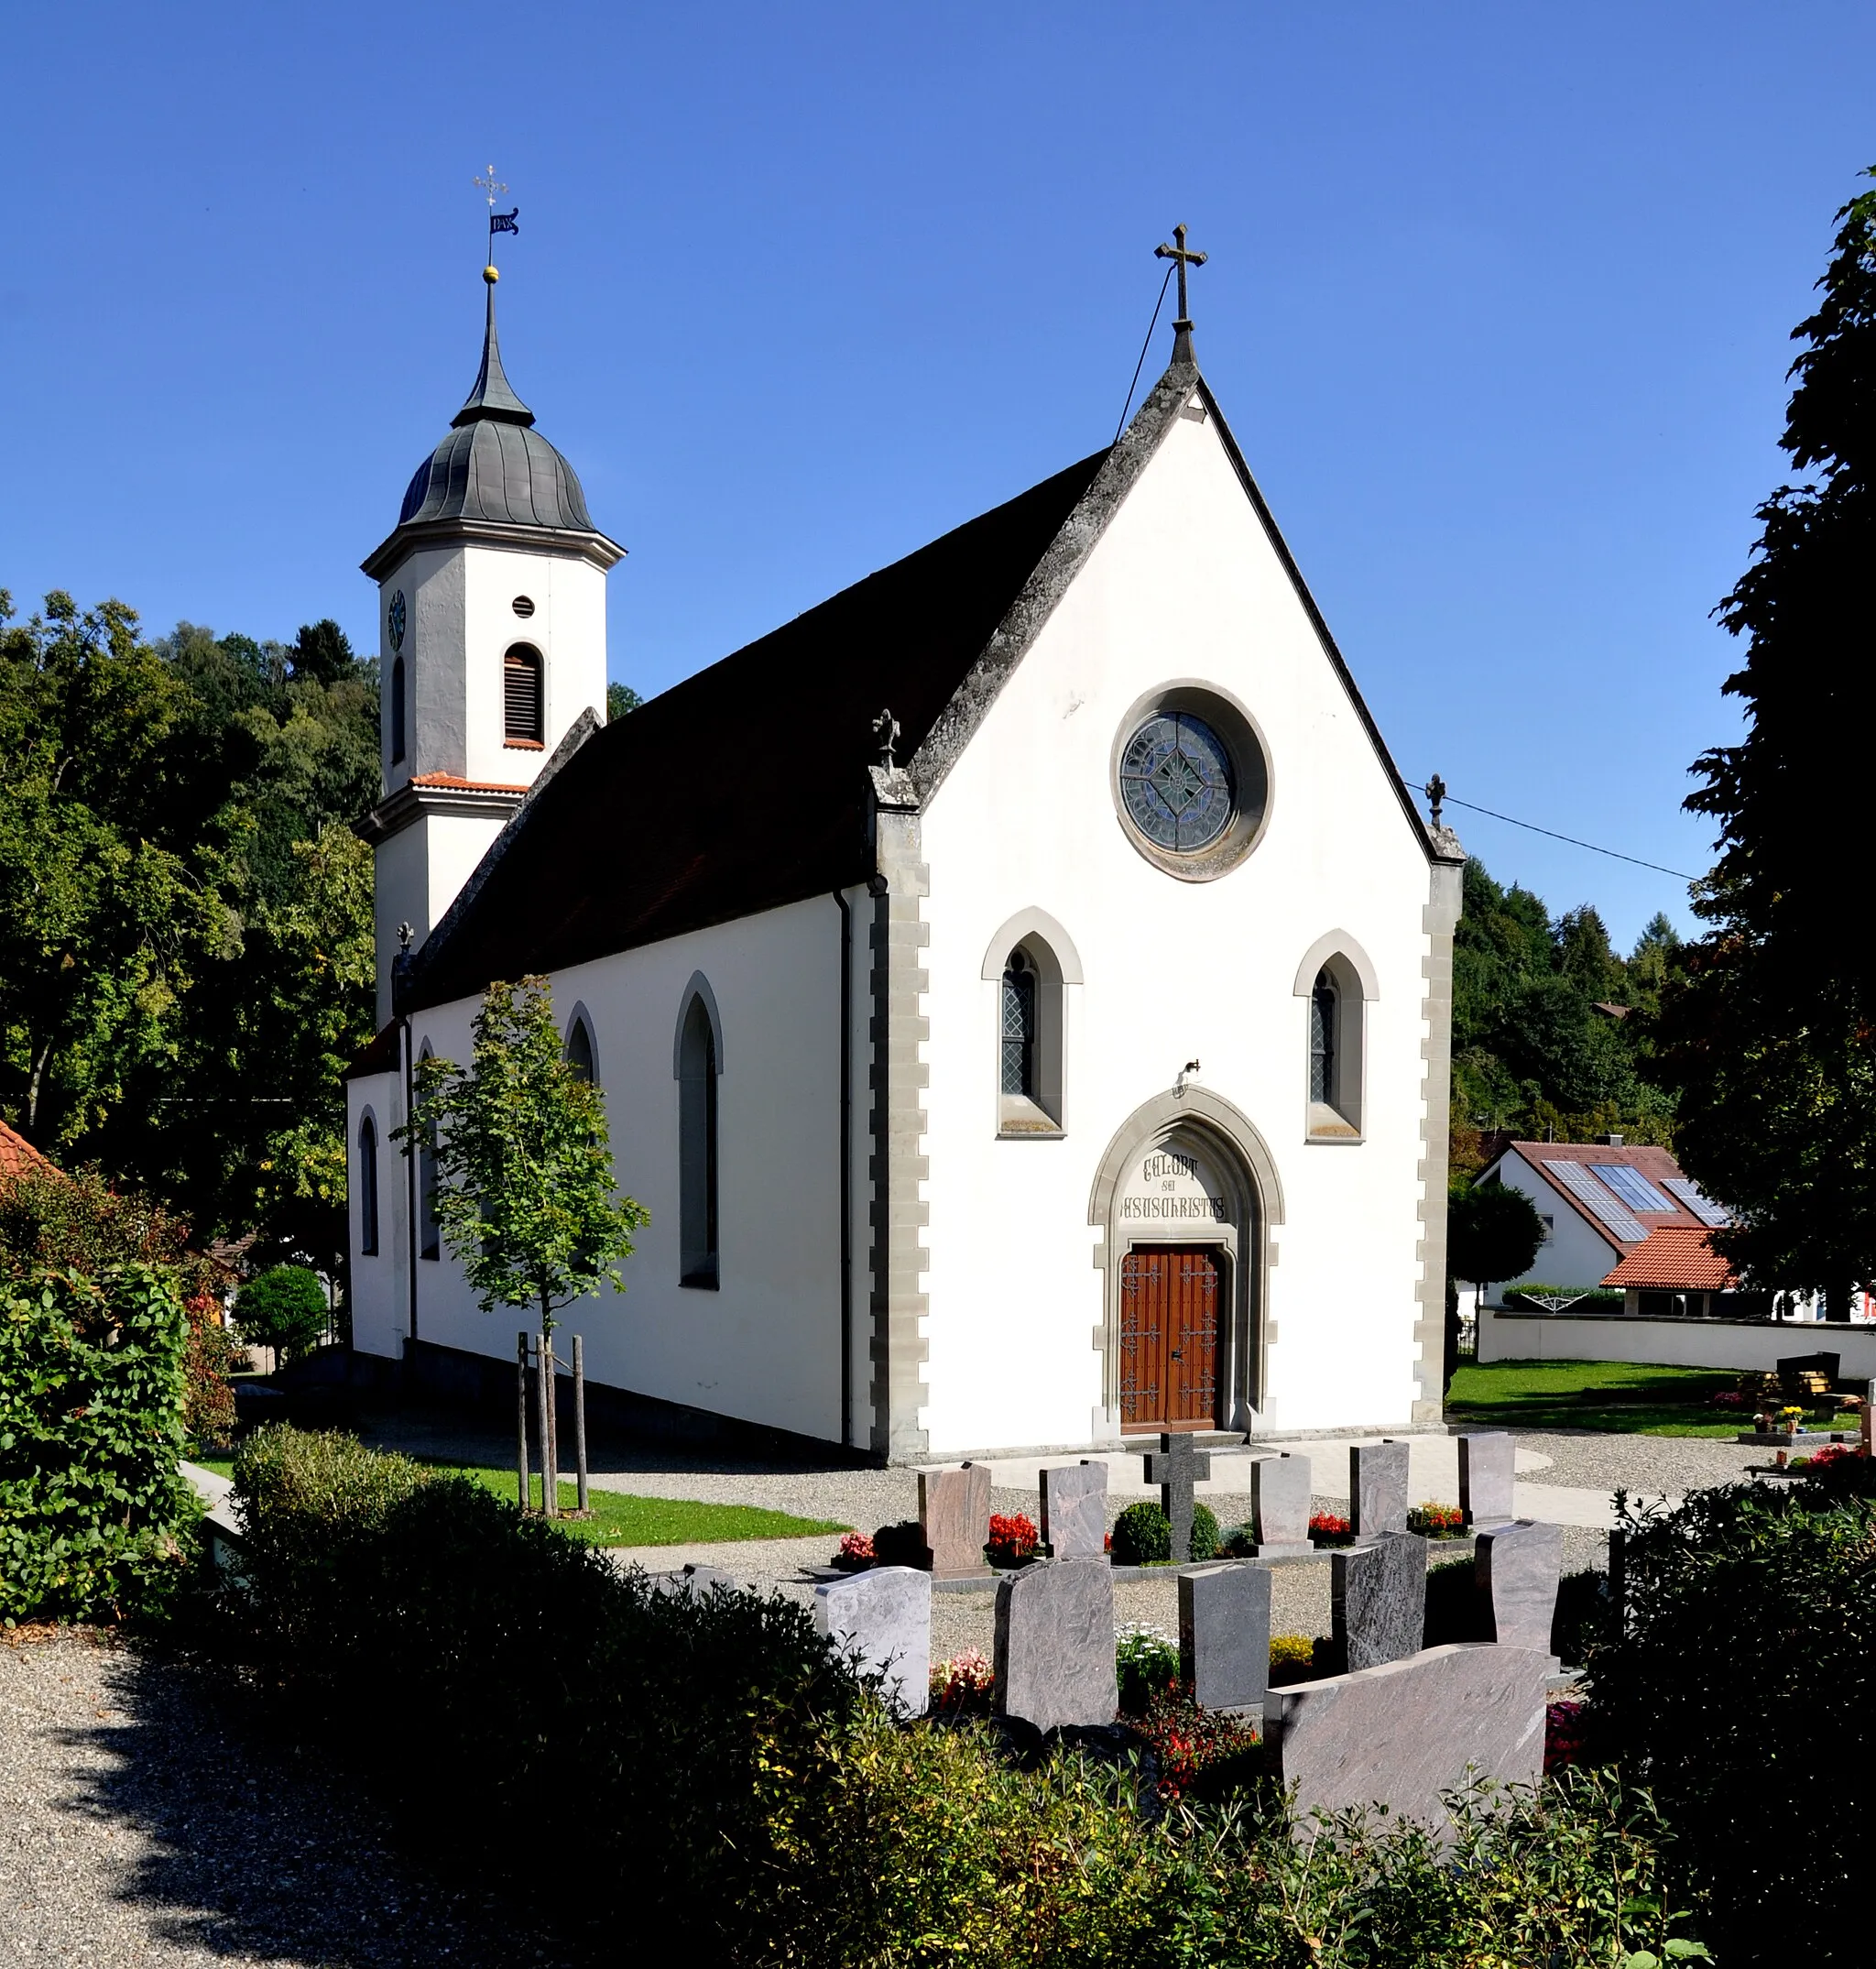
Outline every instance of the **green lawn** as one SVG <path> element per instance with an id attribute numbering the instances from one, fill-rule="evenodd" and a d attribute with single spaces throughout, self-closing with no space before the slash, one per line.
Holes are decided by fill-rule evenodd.
<path id="1" fill-rule="evenodd" d="M 1735 1371 L 1587 1361 L 1513 1361 L 1485 1365 L 1462 1365 L 1456 1373 L 1445 1406 L 1448 1420 L 1500 1427 L 1538 1429 L 1570 1428 L 1729 1439 L 1751 1426 L 1751 1410 L 1721 1411 L 1711 1406 L 1712 1395 L 1738 1385 Z M 1815 1411 L 1809 1420 L 1828 1427 L 1843 1428 L 1833 1404 Z"/>
<path id="2" fill-rule="evenodd" d="M 608 1547 L 659 1547 L 827 1535 L 834 1537 L 853 1527 L 830 1521 L 808 1519 L 760 1507 L 641 1496 L 590 1488 L 591 1519 L 555 1521 L 557 1528 L 584 1542 Z M 508 1503 L 517 1500 L 518 1485 L 515 1471 L 485 1466 L 464 1466 L 436 1462 L 429 1467 L 475 1480 Z M 232 1475 L 232 1460 L 227 1458 L 197 1459 L 199 1466 L 225 1477 Z M 559 1501 L 565 1510 L 575 1507 L 576 1486 L 563 1480 L 558 1487 Z M 542 1488 L 538 1471 L 530 1482 L 530 1498 L 538 1507 Z"/>

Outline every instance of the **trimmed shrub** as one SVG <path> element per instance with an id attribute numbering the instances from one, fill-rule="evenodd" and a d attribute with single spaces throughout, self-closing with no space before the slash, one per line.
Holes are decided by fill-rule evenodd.
<path id="1" fill-rule="evenodd" d="M 899 1566 L 927 1570 L 932 1563 L 920 1522 L 914 1519 L 880 1526 L 872 1537 L 873 1558 L 878 1565 Z"/>
<path id="2" fill-rule="evenodd" d="M 1433 1646 L 1487 1639 L 1485 1613 L 1478 1593 L 1475 1560 L 1469 1557 L 1447 1560 L 1428 1568 L 1423 1646 Z"/>
<path id="3" fill-rule="evenodd" d="M 241 1288 L 234 1307 L 237 1327 L 245 1340 L 276 1349 L 285 1359 L 294 1358 L 312 1350 L 325 1336 L 331 1313 L 326 1291 L 317 1274 L 303 1265 L 281 1264 L 263 1272 Z"/>
<path id="4" fill-rule="evenodd" d="M 1820 1777 L 1860 1767 L 1876 1715 L 1876 1509 L 1867 1494 L 1876 1475 L 1863 1460 L 1849 1460 L 1784 1490 L 1747 1483 L 1691 1493 L 1674 1512 L 1628 1512 L 1623 1618 L 1589 1648 L 1591 1754 L 1617 1756 L 1629 1774 L 1650 1788 L 1675 1832 L 1708 1925 L 1726 1939 L 1726 1960 L 1744 1964 L 1805 1958 L 1823 1963 L 1861 1962 L 1869 1849 L 1876 1820 L 1854 1783 L 1819 1799 Z"/>
<path id="5" fill-rule="evenodd" d="M 1281 1634 L 1271 1636 L 1269 1682 L 1273 1689 L 1308 1680 L 1314 1678 L 1315 1644 L 1314 1637 L 1293 1634 Z"/>
<path id="6" fill-rule="evenodd" d="M 1217 1519 L 1211 1508 L 1202 1502 L 1194 1502 L 1190 1539 L 1190 1559 L 1194 1562 L 1207 1561 L 1215 1558 L 1220 1549 L 1221 1536 Z"/>
<path id="7" fill-rule="evenodd" d="M 1167 1561 L 1171 1555 L 1171 1523 L 1159 1504 L 1147 1499 L 1127 1506 L 1118 1515 L 1111 1535 L 1111 1557 L 1116 1565 L 1142 1565 Z"/>
<path id="8" fill-rule="evenodd" d="M 181 1444 L 187 1318 L 171 1275 L 149 1265 L 113 1265 L 97 1280 L 54 1273 L 6 1288 L 0 1299 L 0 1615 L 9 1626 L 23 1619 L 109 1620 L 151 1611 L 183 1575 L 181 1535 L 200 1515 L 192 1493 L 176 1471 Z"/>

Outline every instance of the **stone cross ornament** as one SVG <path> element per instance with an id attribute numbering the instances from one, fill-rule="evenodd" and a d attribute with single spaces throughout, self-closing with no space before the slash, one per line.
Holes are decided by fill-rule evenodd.
<path id="1" fill-rule="evenodd" d="M 1144 1455 L 1145 1481 L 1160 1485 L 1162 1507 L 1172 1526 L 1171 1556 L 1175 1564 L 1190 1562 L 1194 1484 L 1210 1476 L 1210 1454 L 1196 1450 L 1191 1432 L 1169 1432 L 1160 1435 L 1160 1450 Z"/>

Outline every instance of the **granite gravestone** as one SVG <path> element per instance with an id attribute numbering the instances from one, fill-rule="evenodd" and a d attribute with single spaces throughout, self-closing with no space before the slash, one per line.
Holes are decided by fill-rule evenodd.
<path id="1" fill-rule="evenodd" d="M 1196 1450 L 1190 1431 L 1162 1433 L 1159 1452 L 1147 1454 L 1143 1460 L 1147 1482 L 1160 1485 L 1162 1507 L 1171 1526 L 1171 1558 L 1174 1563 L 1187 1563 L 1191 1557 L 1191 1536 L 1194 1485 L 1210 1475 L 1210 1454 Z"/>
<path id="2" fill-rule="evenodd" d="M 1477 1545 L 1476 1575 L 1488 1639 L 1548 1655 L 1560 1584 L 1563 1548 L 1562 1526 L 1529 1521 L 1521 1521 L 1481 1532 Z"/>
<path id="3" fill-rule="evenodd" d="M 1286 1452 L 1258 1460 L 1251 1468 L 1252 1526 L 1258 1557 L 1264 1558 L 1307 1555 L 1314 1550 L 1309 1537 L 1312 1473 L 1309 1457 Z"/>
<path id="4" fill-rule="evenodd" d="M 1403 1440 L 1385 1439 L 1380 1443 L 1350 1446 L 1349 1483 L 1352 1530 L 1358 1541 L 1369 1541 L 1386 1532 L 1404 1532 L 1408 1508 L 1410 1444 Z"/>
<path id="5" fill-rule="evenodd" d="M 1332 1553 L 1332 1624 L 1337 1659 L 1348 1673 L 1398 1660 L 1421 1649 L 1425 1620 L 1427 1540 L 1406 1532 L 1387 1532 L 1369 1545 Z"/>
<path id="6" fill-rule="evenodd" d="M 878 1567 L 844 1580 L 822 1584 L 815 1589 L 815 1625 L 839 1655 L 856 1657 L 863 1668 L 884 1670 L 883 1699 L 902 1716 L 923 1714 L 929 1700 L 932 1574 L 908 1567 Z"/>
<path id="7" fill-rule="evenodd" d="M 919 1472 L 919 1520 L 935 1581 L 991 1575 L 983 1550 L 989 1536 L 990 1471 L 987 1465 L 966 1462 L 958 1468 Z"/>
<path id="8" fill-rule="evenodd" d="M 1182 1574 L 1179 1579 L 1179 1626 L 1182 1678 L 1192 1689 L 1198 1706 L 1206 1710 L 1238 1710 L 1263 1705 L 1267 1696 L 1270 1656 L 1271 1575 L 1267 1569 L 1250 1564 L 1230 1564 Z"/>
<path id="9" fill-rule="evenodd" d="M 1281 1781 L 1295 1785 L 1299 1821 L 1313 1811 L 1385 1803 L 1392 1812 L 1447 1830 L 1441 1793 L 1465 1784 L 1469 1771 L 1507 1783 L 1534 1785 L 1542 1776 L 1550 1656 L 1511 1646 L 1466 1644 L 1434 1647 L 1382 1666 L 1271 1692 L 1265 1712 L 1266 1734 L 1275 1751 Z"/>
<path id="10" fill-rule="evenodd" d="M 1041 1537 L 1054 1559 L 1102 1558 L 1106 1549 L 1108 1471 L 1106 1464 L 1085 1460 L 1076 1465 L 1044 1468 L 1040 1474 Z"/>
<path id="11" fill-rule="evenodd" d="M 1103 1558 L 1040 1561 L 999 1581 L 997 1596 L 994 1656 L 996 1712 L 1047 1731 L 1068 1725 L 1107 1725 L 1113 1723 L 1118 1706 L 1112 1566 Z"/>
<path id="12" fill-rule="evenodd" d="M 1514 1439 L 1508 1432 L 1464 1433 L 1457 1438 L 1460 1506 L 1467 1526 L 1495 1525 L 1513 1518 Z"/>

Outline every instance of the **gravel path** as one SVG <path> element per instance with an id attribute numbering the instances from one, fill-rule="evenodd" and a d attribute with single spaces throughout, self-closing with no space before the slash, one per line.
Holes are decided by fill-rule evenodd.
<path id="1" fill-rule="evenodd" d="M 0 1964 L 51 1969 L 238 1969 L 262 1964 L 349 1969 L 577 1969 L 584 1958 L 539 1936 L 525 1915 L 484 1895 L 438 1881 L 392 1846 L 385 1821 L 356 1794 L 302 1757 L 245 1729 L 227 1697 L 199 1671 L 84 1633 L 0 1644 Z"/>

